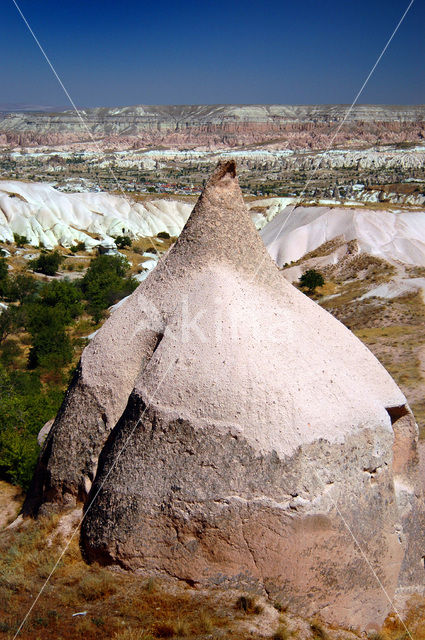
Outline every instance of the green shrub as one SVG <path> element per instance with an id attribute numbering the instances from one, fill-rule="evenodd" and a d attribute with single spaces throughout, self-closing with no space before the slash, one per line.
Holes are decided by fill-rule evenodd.
<path id="1" fill-rule="evenodd" d="M 0 344 L 2 344 L 7 337 L 16 331 L 21 324 L 21 317 L 22 315 L 20 311 L 17 307 L 8 307 L 8 308 L 0 312 Z"/>
<path id="2" fill-rule="evenodd" d="M 4 340 L 0 348 L 0 359 L 2 363 L 7 367 L 14 369 L 16 369 L 18 365 L 17 361 L 22 356 L 22 350 L 17 341 L 11 337 Z"/>
<path id="3" fill-rule="evenodd" d="M 1 283 L 7 279 L 8 275 L 8 266 L 7 261 L 4 257 L 0 257 L 0 283 Z"/>
<path id="4" fill-rule="evenodd" d="M 29 485 L 38 454 L 37 434 L 43 425 L 56 414 L 63 397 L 63 392 L 56 387 L 50 387 L 47 392 L 42 389 L 39 376 L 33 372 L 7 372 L 4 366 L 0 363 L 0 477 L 21 486 L 26 489 Z"/>
<path id="5" fill-rule="evenodd" d="M 300 286 L 307 289 L 309 293 L 313 293 L 317 287 L 323 286 L 325 282 L 322 274 L 314 269 L 309 269 L 300 277 L 299 282 Z"/>
<path id="6" fill-rule="evenodd" d="M 22 247 L 27 244 L 28 244 L 28 240 L 26 236 L 18 234 L 19 233 L 14 233 L 14 240 L 16 244 L 18 247 Z"/>
<path id="7" fill-rule="evenodd" d="M 86 247 L 85 242 L 81 241 L 77 243 L 77 244 L 70 247 L 71 252 L 75 254 L 76 253 L 80 251 L 85 251 L 86 249 Z"/>
<path id="8" fill-rule="evenodd" d="M 118 249 L 123 249 L 126 247 L 131 247 L 132 243 L 132 241 L 129 236 L 117 236 L 115 239 L 115 243 Z"/>
<path id="9" fill-rule="evenodd" d="M 44 284 L 40 291 L 40 303 L 51 308 L 55 307 L 55 312 L 59 314 L 63 320 L 64 324 L 69 324 L 72 320 L 82 313 L 82 306 L 81 302 L 82 294 L 81 289 L 72 282 L 68 280 L 63 280 L 59 281 L 54 281 Z"/>
<path id="10" fill-rule="evenodd" d="M 18 301 L 22 303 L 25 300 L 31 299 L 36 292 L 39 286 L 39 284 L 33 276 L 24 274 L 19 274 L 13 277 L 9 277 L 7 283 L 6 291 L 4 296 L 6 300 L 14 302 Z"/>
<path id="11" fill-rule="evenodd" d="M 68 281 L 56 281 L 44 285 L 40 291 L 40 298 L 23 306 L 26 319 L 26 327 L 31 336 L 31 347 L 28 362 L 28 366 L 33 369 L 39 366 L 56 371 L 71 361 L 73 352 L 72 344 L 65 329 L 82 310 L 80 302 L 81 292 L 74 284 Z"/>
<path id="12" fill-rule="evenodd" d="M 57 250 L 52 252 L 42 251 L 39 257 L 29 262 L 29 266 L 35 271 L 43 274 L 52 276 L 55 275 L 60 265 L 63 260 L 63 257 Z"/>
<path id="13" fill-rule="evenodd" d="M 93 317 L 95 323 L 98 323 L 104 315 L 104 311 L 110 306 L 132 292 L 139 284 L 132 278 L 125 277 L 129 267 L 128 261 L 123 256 L 118 256 L 100 255 L 92 260 L 86 273 L 80 282 L 80 284 L 84 297 L 88 303 L 88 311 Z"/>
<path id="14" fill-rule="evenodd" d="M 67 317 L 66 312 L 57 307 L 49 307 L 40 303 L 33 303 L 28 310 L 28 329 L 31 335 L 32 340 L 32 344 L 29 355 L 28 366 L 32 369 L 39 366 L 48 369 L 57 370 L 64 365 L 70 362 L 72 358 L 73 351 L 70 339 L 66 332 Z"/>

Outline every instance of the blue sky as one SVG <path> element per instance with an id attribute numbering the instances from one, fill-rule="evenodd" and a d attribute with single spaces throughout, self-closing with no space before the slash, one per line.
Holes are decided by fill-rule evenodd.
<path id="1" fill-rule="evenodd" d="M 17 0 L 75 103 L 81 107 L 144 104 L 284 103 L 301 104 L 351 103 L 407 6 L 409 1 L 319 0 L 269 0 L 262 3 L 250 0 L 157 2 L 105 0 Z M 24 24 L 11 0 L 2 0 L 0 6 L 0 102 L 68 105 L 67 99 Z M 425 104 L 425 2 L 416 0 L 360 99 L 359 103 Z"/>

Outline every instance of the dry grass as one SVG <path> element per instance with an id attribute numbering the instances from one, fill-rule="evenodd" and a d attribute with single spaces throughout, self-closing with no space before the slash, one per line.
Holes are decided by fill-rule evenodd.
<path id="1" fill-rule="evenodd" d="M 262 613 L 263 609 L 262 605 L 258 602 L 258 598 L 254 596 L 248 595 L 241 595 L 237 600 L 235 605 L 237 610 L 244 612 L 246 614 L 252 614 L 257 615 Z"/>
<path id="2" fill-rule="evenodd" d="M 172 582 L 112 570 L 96 565 L 87 566 L 82 560 L 77 541 L 73 540 L 67 552 L 44 591 L 27 622 L 21 636 L 27 640 L 94 640 L 100 638 L 112 638 L 116 640 L 154 640 L 159 638 L 220 639 L 244 640 L 248 637 L 254 640 L 266 637 L 282 640 L 293 638 L 300 640 L 336 640 L 355 636 L 343 630 L 329 627 L 315 620 L 309 622 L 287 612 L 283 618 L 273 605 L 253 596 L 230 591 L 210 590 L 199 590 Z M 44 582 L 63 545 L 63 518 L 53 517 L 36 522 L 27 521 L 18 529 L 3 531 L 0 535 L 0 638 L 11 639 Z M 425 599 L 412 601 L 406 621 L 416 640 L 425 640 Z M 386 634 L 385 640 L 401 640 L 403 630 L 398 620 L 389 617 L 382 632 Z M 85 615 L 73 616 L 76 612 L 86 612 Z"/>
<path id="3" fill-rule="evenodd" d="M 346 243 L 343 236 L 337 236 L 331 240 L 324 243 L 315 249 L 311 251 L 306 254 L 300 259 L 290 264 L 295 267 L 296 265 L 305 263 L 306 261 L 314 258 L 327 256 Z"/>
<path id="4" fill-rule="evenodd" d="M 272 636 L 272 640 L 287 640 L 291 637 L 291 633 L 284 622 L 280 622 L 279 626 L 278 627 Z"/>
<path id="5" fill-rule="evenodd" d="M 389 372 L 405 394 L 414 414 L 420 430 L 421 437 L 425 437 L 425 413 L 424 382 L 421 364 L 420 353 L 424 348 L 425 344 L 424 324 L 406 325 L 393 325 L 382 327 L 367 327 L 355 331 L 356 335 L 370 348 Z"/>
<path id="6" fill-rule="evenodd" d="M 425 597 L 416 595 L 411 597 L 407 605 L 407 613 L 402 622 L 398 616 L 394 613 L 390 614 L 387 618 L 379 635 L 385 640 L 408 640 L 410 636 L 416 640 L 425 640 Z M 381 640 L 381 638 L 376 639 Z"/>
<path id="7" fill-rule="evenodd" d="M 351 279 L 361 280 L 365 280 L 370 283 L 387 282 L 395 272 L 395 268 L 388 262 L 380 258 L 363 253 L 354 255 L 348 253 L 345 257 L 335 265 L 329 265 L 322 270 L 326 277 L 336 280 L 341 283 Z"/>
<path id="8" fill-rule="evenodd" d="M 154 640 L 154 636 L 148 631 L 133 629 L 127 629 L 115 633 L 112 640 Z"/>
<path id="9" fill-rule="evenodd" d="M 173 583 L 115 571 L 96 565 L 87 566 L 82 559 L 77 540 L 74 539 L 47 586 L 25 626 L 23 637 L 29 640 L 77 639 L 114 638 L 124 640 L 148 640 L 152 638 L 185 638 L 230 637 L 241 640 L 246 637 L 241 621 L 248 614 L 235 608 L 236 593 L 230 601 L 227 593 L 217 591 L 211 594 Z M 26 520 L 19 529 L 3 531 L 0 536 L 0 638 L 11 638 L 25 615 L 57 559 L 64 543 L 59 518 L 56 516 L 35 522 Z M 248 608 L 254 615 L 261 616 L 262 608 L 257 602 L 248 602 Z M 72 617 L 74 613 L 85 611 L 86 615 Z"/>
<path id="10" fill-rule="evenodd" d="M 157 252 L 160 256 L 164 253 L 173 245 L 176 240 L 174 237 L 167 238 L 149 237 L 144 238 L 139 238 L 133 242 L 131 248 L 127 248 L 119 251 L 127 258 L 127 260 L 131 263 L 130 274 L 134 275 L 140 272 L 142 263 L 149 258 L 143 258 L 142 255 L 145 252 Z"/>
<path id="11" fill-rule="evenodd" d="M 419 277 L 425 277 L 425 267 L 417 266 L 406 266 L 405 268 L 406 274 L 410 277 L 414 278 Z"/>
<path id="12" fill-rule="evenodd" d="M 317 640 L 327 640 L 328 636 L 328 635 L 321 621 L 314 619 L 310 624 L 311 633 L 312 633 L 314 639 Z"/>
<path id="13" fill-rule="evenodd" d="M 114 577 L 111 573 L 104 571 L 99 572 L 97 568 L 90 567 L 89 572 L 79 581 L 78 588 L 78 593 L 81 598 L 88 602 L 94 601 L 116 593 L 116 586 Z"/>
<path id="14" fill-rule="evenodd" d="M 6 482 L 0 480 L 0 531 L 16 518 L 21 508 L 24 499 L 24 495 L 21 489 Z"/>

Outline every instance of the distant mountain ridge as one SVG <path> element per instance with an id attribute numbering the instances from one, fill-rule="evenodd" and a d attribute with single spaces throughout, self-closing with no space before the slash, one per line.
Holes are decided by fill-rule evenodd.
<path id="1" fill-rule="evenodd" d="M 341 128 L 335 144 L 366 143 L 418 142 L 425 138 L 425 105 L 357 105 L 349 112 L 349 105 L 145 105 L 122 107 L 102 107 L 80 110 L 81 117 L 73 110 L 58 112 L 16 112 L 0 113 L 0 145 L 9 146 L 61 145 L 92 142 L 92 138 L 108 147 L 134 148 L 159 145 L 178 148 L 225 148 L 246 145 L 274 145 L 295 148 L 321 148 L 335 131 L 336 126 Z"/>
<path id="2" fill-rule="evenodd" d="M 21 113 L 32 112 L 60 112 L 64 111 L 68 109 L 68 107 L 53 105 L 46 105 L 23 103 L 0 103 L 0 113 L 10 113 L 17 112 Z"/>

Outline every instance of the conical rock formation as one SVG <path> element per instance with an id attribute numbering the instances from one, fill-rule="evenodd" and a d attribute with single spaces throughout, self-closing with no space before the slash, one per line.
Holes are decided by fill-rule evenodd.
<path id="1" fill-rule="evenodd" d="M 245 209 L 233 161 L 220 165 L 207 185 L 176 244 L 147 279 L 109 319 L 83 353 L 79 369 L 44 447 L 25 509 L 34 513 L 73 503 L 89 491 L 80 542 L 87 559 L 156 575 L 172 576 L 192 584 L 237 586 L 265 591 L 290 608 L 307 616 L 319 612 L 329 621 L 364 627 L 382 622 L 397 589 L 410 591 L 423 584 L 422 499 L 417 479 L 417 428 L 402 392 L 366 347 L 335 319 L 287 282 L 269 257 Z"/>

